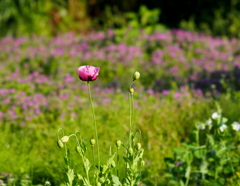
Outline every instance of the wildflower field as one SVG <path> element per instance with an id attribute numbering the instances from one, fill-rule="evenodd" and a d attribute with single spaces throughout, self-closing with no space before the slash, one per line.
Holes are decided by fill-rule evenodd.
<path id="1" fill-rule="evenodd" d="M 90 139 L 95 137 L 93 121 L 89 99 L 87 83 L 80 80 L 77 68 L 86 65 L 100 67 L 98 78 L 91 82 L 92 97 L 98 131 L 99 150 L 102 162 L 106 163 L 110 152 L 117 152 L 121 155 L 119 159 L 114 161 L 119 163 L 119 178 L 123 177 L 126 168 L 122 157 L 126 152 L 114 143 L 119 139 L 124 144 L 128 144 L 129 136 L 129 119 L 133 121 L 132 129 L 140 131 L 141 135 L 137 136 L 144 154 L 138 167 L 140 181 L 130 185 L 164 186 L 168 185 L 193 186 L 201 185 L 212 186 L 230 185 L 235 186 L 240 185 L 240 61 L 240 39 L 228 39 L 179 30 L 171 30 L 164 32 L 155 32 L 148 34 L 141 30 L 127 29 L 123 31 L 111 30 L 104 32 L 94 32 L 87 35 L 77 35 L 70 33 L 50 38 L 46 38 L 33 35 L 29 37 L 7 37 L 0 39 L 0 160 L 0 185 L 64 185 L 64 157 L 65 151 L 57 146 L 57 132 L 59 128 L 63 129 L 65 134 L 69 135 L 78 130 L 86 146 L 86 154 L 91 160 L 92 148 Z M 76 139 L 69 139 L 73 141 L 68 146 L 72 151 L 71 156 L 74 161 L 74 170 L 81 175 L 85 174 L 79 155 L 74 151 Z M 129 86 L 135 71 L 141 73 L 140 77 L 132 86 L 134 90 L 134 116 L 131 107 L 129 116 Z M 113 184 L 102 183 L 102 185 L 121 185 L 111 177 Z M 117 176 L 115 168 L 111 173 Z M 94 176 L 90 176 L 88 180 L 94 180 Z M 89 171 L 95 168 L 93 163 Z"/>

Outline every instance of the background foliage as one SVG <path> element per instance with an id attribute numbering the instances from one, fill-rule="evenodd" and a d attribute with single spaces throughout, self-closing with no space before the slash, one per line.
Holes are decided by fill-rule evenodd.
<path id="1" fill-rule="evenodd" d="M 144 0 L 139 1 L 133 0 L 114 1 L 110 0 L 93 0 L 89 1 L 85 0 L 56 0 L 52 1 L 42 0 L 4 0 L 0 2 L 0 36 L 11 35 L 25 35 L 34 34 L 51 36 L 61 32 L 73 31 L 77 33 L 85 33 L 94 30 L 113 28 L 120 28 L 128 26 L 134 26 L 128 21 L 134 18 L 138 17 L 142 27 L 146 26 L 146 19 L 142 17 L 148 17 L 149 12 L 142 11 L 141 5 L 145 5 L 150 10 L 151 16 L 151 20 L 148 24 L 153 22 L 163 24 L 170 28 L 181 28 L 192 31 L 205 32 L 209 34 L 226 36 L 227 37 L 239 37 L 240 21 L 240 0 L 223 0 L 219 1 L 215 0 L 211 0 L 193 1 L 189 0 L 182 2 L 175 0 L 164 1 Z"/>

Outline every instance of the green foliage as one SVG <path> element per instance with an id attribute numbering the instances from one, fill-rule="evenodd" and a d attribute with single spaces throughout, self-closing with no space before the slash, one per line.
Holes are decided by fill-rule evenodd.
<path id="1" fill-rule="evenodd" d="M 156 8 L 151 10 L 146 7 L 148 6 L 142 5 L 141 5 L 138 12 L 127 12 L 123 13 L 119 11 L 117 7 L 110 8 L 112 7 L 107 6 L 104 13 L 101 17 L 95 19 L 95 24 L 99 24 L 99 22 L 101 22 L 103 26 L 103 28 L 107 29 L 111 28 L 116 31 L 116 32 L 119 38 L 130 28 L 132 28 L 130 35 L 132 34 L 134 35 L 138 35 L 140 30 L 141 29 L 142 29 L 147 33 L 151 33 L 158 30 L 166 31 L 168 29 L 164 25 L 159 23 L 160 11 L 160 9 Z M 121 40 L 120 38 L 118 39 Z"/>
<path id="2" fill-rule="evenodd" d="M 239 20 L 240 14 L 240 8 L 239 10 L 240 1 L 238 0 L 231 0 L 230 3 L 230 7 L 225 7 L 223 6 L 218 9 L 215 9 L 214 12 L 213 18 L 209 19 L 202 20 L 201 19 L 199 23 L 196 23 L 196 15 L 192 15 L 190 19 L 187 21 L 182 19 L 179 25 L 181 29 L 193 31 L 204 32 L 211 35 L 220 35 L 224 37 L 230 38 L 235 37 L 239 38 L 240 36 L 239 30 L 240 28 L 240 18 Z"/>
<path id="3" fill-rule="evenodd" d="M 87 14 L 87 2 L 83 0 L 71 0 L 67 1 L 61 0 L 54 1 L 40 0 L 4 0 L 0 2 L 0 38 L 7 35 L 18 36 L 23 36 L 36 34 L 39 35 L 50 36 L 71 31 L 80 32 L 84 32 L 88 31 L 91 26 L 90 20 Z"/>
<path id="4" fill-rule="evenodd" d="M 195 184 L 204 185 L 228 185 L 226 184 L 235 185 L 239 181 L 236 176 L 240 169 L 239 162 L 239 151 L 238 146 L 239 134 L 239 130 L 235 130 L 227 123 L 228 119 L 222 116 L 222 110 L 217 103 L 217 112 L 213 113 L 210 119 L 205 122 L 201 122 L 197 123 L 196 128 L 193 132 L 194 137 L 190 142 L 186 143 L 182 143 L 182 147 L 174 149 L 174 158 L 165 158 L 165 162 L 166 162 L 169 173 L 167 177 L 169 182 L 186 186 Z M 240 127 L 240 123 L 235 123 L 239 127 Z"/>

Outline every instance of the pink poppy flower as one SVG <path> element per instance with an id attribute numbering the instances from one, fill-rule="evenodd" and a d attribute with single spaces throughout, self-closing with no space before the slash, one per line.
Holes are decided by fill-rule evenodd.
<path id="1" fill-rule="evenodd" d="M 101 67 L 97 67 L 86 65 L 84 66 L 77 67 L 79 68 L 77 69 L 78 71 L 79 78 L 83 81 L 92 81 L 96 80 L 99 74 L 100 68 Z"/>

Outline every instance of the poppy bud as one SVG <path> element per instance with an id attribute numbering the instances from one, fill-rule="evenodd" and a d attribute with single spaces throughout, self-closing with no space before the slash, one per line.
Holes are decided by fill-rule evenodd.
<path id="1" fill-rule="evenodd" d="M 61 142 L 64 143 L 68 142 L 69 138 L 68 136 L 65 136 L 61 138 Z"/>
<path id="2" fill-rule="evenodd" d="M 136 71 L 133 75 L 133 81 L 138 80 L 140 77 L 140 73 Z"/>
<path id="3" fill-rule="evenodd" d="M 118 149 L 120 148 L 122 144 L 121 140 L 116 140 L 116 142 L 115 143 Z"/>
<path id="4" fill-rule="evenodd" d="M 58 139 L 57 144 L 59 148 L 63 148 L 64 146 L 61 140 L 59 140 Z"/>
<path id="5" fill-rule="evenodd" d="M 93 138 L 90 139 L 90 143 L 93 147 L 95 144 L 95 139 Z"/>
<path id="6" fill-rule="evenodd" d="M 129 147 L 128 152 L 130 155 L 133 155 L 133 150 L 134 149 L 130 148 Z"/>
<path id="7" fill-rule="evenodd" d="M 81 149 L 80 146 L 78 146 L 75 148 L 76 152 L 80 154 L 81 153 Z"/>
<path id="8" fill-rule="evenodd" d="M 134 93 L 134 89 L 132 88 L 130 88 L 129 91 L 130 93 Z"/>
<path id="9" fill-rule="evenodd" d="M 136 150 L 140 150 L 141 148 L 141 143 L 137 143 L 136 146 Z"/>

